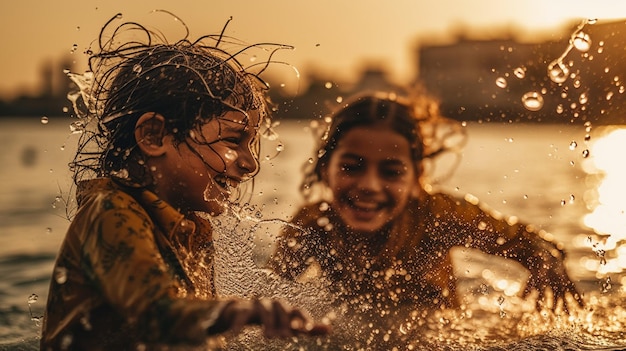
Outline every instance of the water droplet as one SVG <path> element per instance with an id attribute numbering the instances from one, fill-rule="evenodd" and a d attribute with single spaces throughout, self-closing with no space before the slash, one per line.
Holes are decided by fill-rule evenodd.
<path id="1" fill-rule="evenodd" d="M 496 86 L 498 86 L 500 88 L 506 88 L 507 84 L 507 82 L 505 78 L 503 77 L 498 77 L 496 80 Z"/>
<path id="2" fill-rule="evenodd" d="M 584 93 L 584 92 L 580 94 L 579 99 L 580 104 L 586 104 L 588 101 L 588 97 L 587 93 Z"/>
<path id="3" fill-rule="evenodd" d="M 38 295 L 33 293 L 34 294 L 31 294 L 28 298 L 28 304 L 32 304 L 36 302 L 37 302 L 38 298 Z"/>
<path id="4" fill-rule="evenodd" d="M 333 85 L 333 83 L 331 82 L 326 82 L 325 84 L 325 88 L 327 89 L 331 89 Z"/>
<path id="5" fill-rule="evenodd" d="M 579 31 L 574 36 L 572 40 L 572 43 L 574 47 L 578 50 L 582 52 L 586 52 L 590 49 L 591 45 L 591 40 L 590 36 L 586 33 Z"/>
<path id="6" fill-rule="evenodd" d="M 608 92 L 606 95 L 606 100 L 611 100 L 612 96 L 613 98 L 614 93 L 612 92 Z"/>
<path id="7" fill-rule="evenodd" d="M 323 212 L 327 211 L 330 207 L 328 203 L 324 201 L 325 202 L 321 202 L 319 206 L 319 210 Z"/>
<path id="8" fill-rule="evenodd" d="M 562 114 L 564 110 L 563 106 L 562 104 L 558 104 L 556 108 L 556 112 L 559 114 Z"/>
<path id="9" fill-rule="evenodd" d="M 338 103 L 341 103 L 343 101 L 343 97 L 339 96 L 336 98 L 336 102 Z"/>
<path id="10" fill-rule="evenodd" d="M 525 77 L 526 68 L 522 67 L 518 67 L 514 69 L 514 74 L 517 78 L 522 79 Z"/>
<path id="11" fill-rule="evenodd" d="M 569 144 L 569 149 L 572 150 L 576 149 L 576 148 L 578 145 L 576 141 L 571 141 L 570 146 Z"/>
<path id="12" fill-rule="evenodd" d="M 329 224 L 330 221 L 329 221 L 328 217 L 321 217 L 317 219 L 317 225 L 321 227 L 323 227 Z"/>
<path id="13" fill-rule="evenodd" d="M 567 78 L 569 74 L 569 69 L 561 60 L 557 59 L 549 64 L 547 68 L 549 78 L 554 82 L 560 84 L 564 82 Z"/>
<path id="14" fill-rule="evenodd" d="M 142 66 L 139 64 L 135 64 L 133 67 L 133 72 L 137 73 L 141 73 L 142 71 Z"/>
<path id="15" fill-rule="evenodd" d="M 284 151 L 284 145 L 281 143 L 279 143 L 276 147 L 276 151 L 280 152 Z"/>
<path id="16" fill-rule="evenodd" d="M 237 159 L 238 157 L 238 153 L 234 150 L 230 149 L 226 151 L 226 152 L 224 155 L 224 159 L 226 160 L 233 161 Z"/>
<path id="17" fill-rule="evenodd" d="M 46 234 L 50 234 L 52 233 L 52 229 L 51 227 L 47 227 L 46 230 Z"/>
<path id="18" fill-rule="evenodd" d="M 56 267 L 54 270 L 54 277 L 55 281 L 59 284 L 64 284 L 67 280 L 67 269 L 64 267 Z"/>
<path id="19" fill-rule="evenodd" d="M 586 149 L 582 151 L 582 154 L 583 158 L 588 158 L 590 153 L 588 149 Z"/>
<path id="20" fill-rule="evenodd" d="M 536 111 L 540 110 L 543 106 L 544 102 L 543 98 L 539 93 L 535 92 L 528 92 L 522 96 L 521 100 L 525 108 L 531 111 Z"/>
<path id="21" fill-rule="evenodd" d="M 49 123 L 49 121 L 48 117 L 44 116 L 42 117 L 41 118 L 41 123 L 44 124 L 44 125 Z"/>

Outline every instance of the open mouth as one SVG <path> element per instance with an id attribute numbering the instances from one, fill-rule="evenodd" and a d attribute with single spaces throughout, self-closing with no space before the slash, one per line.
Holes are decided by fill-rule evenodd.
<path id="1" fill-rule="evenodd" d="M 385 202 L 373 200 L 365 200 L 357 198 L 348 198 L 346 202 L 350 207 L 353 211 L 365 214 L 371 213 L 372 214 L 381 210 L 385 207 Z"/>
<path id="2" fill-rule="evenodd" d="M 218 175 L 213 178 L 215 184 L 219 186 L 225 193 L 230 194 L 232 193 L 232 190 L 237 188 L 240 182 L 231 178 L 222 175 Z"/>

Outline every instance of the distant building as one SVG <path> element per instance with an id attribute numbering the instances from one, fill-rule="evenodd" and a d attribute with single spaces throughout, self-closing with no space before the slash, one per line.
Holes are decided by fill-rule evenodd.
<path id="1" fill-rule="evenodd" d="M 511 38 L 484 40 L 473 40 L 461 37 L 453 44 L 441 45 L 421 45 L 417 50 L 418 80 L 441 99 L 443 112 L 449 117 L 462 120 L 497 121 L 506 122 L 513 121 L 567 123 L 583 123 L 587 121 L 604 124 L 613 123 L 626 123 L 624 111 L 626 100 L 624 89 L 626 82 L 626 22 L 586 24 L 579 32 L 577 26 L 563 30 L 563 40 L 532 43 L 520 43 Z M 549 68 L 554 61 L 562 58 L 560 67 L 570 72 L 562 76 L 550 77 Z M 577 47 L 569 47 L 570 42 L 581 44 Z"/>

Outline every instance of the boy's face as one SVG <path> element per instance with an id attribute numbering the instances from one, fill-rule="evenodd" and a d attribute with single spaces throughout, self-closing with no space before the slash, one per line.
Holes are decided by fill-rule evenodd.
<path id="1" fill-rule="evenodd" d="M 260 120 L 260 110 L 248 111 L 248 116 L 238 111 L 230 111 L 219 117 L 211 120 L 190 132 L 184 142 L 176 145 L 171 135 L 164 137 L 166 152 L 157 169 L 153 172 L 158 193 L 165 201 L 184 210 L 200 211 L 216 214 L 223 212 L 223 205 L 228 199 L 232 189 L 258 172 L 258 160 L 253 151 L 257 139 Z"/>
<path id="2" fill-rule="evenodd" d="M 344 135 L 333 152 L 324 171 L 324 178 L 333 193 L 332 205 L 345 224 L 355 232 L 368 236 L 374 234 L 404 211 L 411 195 L 418 183 L 418 176 L 411 154 L 409 141 L 403 136 L 389 129 L 368 127 L 355 127 Z"/>

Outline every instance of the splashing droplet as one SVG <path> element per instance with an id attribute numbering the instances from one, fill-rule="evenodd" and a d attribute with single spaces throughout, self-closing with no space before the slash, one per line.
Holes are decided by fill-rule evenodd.
<path id="1" fill-rule="evenodd" d="M 503 77 L 498 77 L 496 80 L 496 86 L 498 86 L 500 88 L 506 88 L 507 84 L 507 82 L 505 78 Z"/>
<path id="2" fill-rule="evenodd" d="M 539 111 L 543 106 L 544 102 L 543 98 L 539 93 L 535 92 L 528 92 L 522 96 L 521 100 L 525 108 L 531 111 Z"/>
<path id="3" fill-rule="evenodd" d="M 588 101 L 588 97 L 587 93 L 584 93 L 584 92 L 580 94 L 579 99 L 580 104 L 586 104 Z"/>
<path id="4" fill-rule="evenodd" d="M 226 151 L 226 152 L 224 155 L 224 159 L 226 160 L 233 161 L 237 159 L 238 157 L 238 153 L 234 150 L 230 149 Z"/>
<path id="5" fill-rule="evenodd" d="M 556 112 L 559 114 L 562 114 L 564 110 L 563 106 L 562 104 L 558 104 L 556 108 Z"/>
<path id="6" fill-rule="evenodd" d="M 583 150 L 582 154 L 583 158 L 588 158 L 590 153 L 588 149 L 584 149 L 586 150 Z"/>
<path id="7" fill-rule="evenodd" d="M 514 70 L 514 74 L 517 78 L 522 79 L 525 77 L 526 69 L 523 67 L 518 67 Z"/>
<path id="8" fill-rule="evenodd" d="M 59 284 L 64 284 L 67 280 L 67 269 L 64 267 L 56 267 L 54 270 L 54 277 L 55 281 Z"/>
<path id="9" fill-rule="evenodd" d="M 28 304 L 32 304 L 36 302 L 37 302 L 38 298 L 38 295 L 33 293 L 34 294 L 31 294 L 28 298 Z"/>
<path id="10" fill-rule="evenodd" d="M 560 84 L 564 82 L 567 78 L 570 72 L 568 67 L 560 60 L 555 60 L 548 65 L 547 69 L 549 78 L 554 82 Z"/>
<path id="11" fill-rule="evenodd" d="M 572 43 L 574 47 L 578 50 L 582 52 L 588 52 L 591 46 L 591 39 L 589 35 L 581 31 L 578 31 L 573 38 Z"/>

